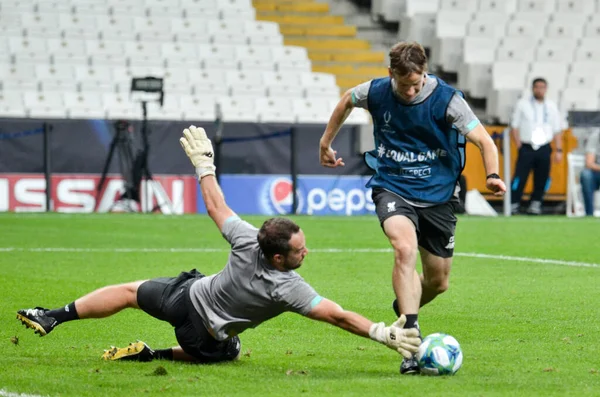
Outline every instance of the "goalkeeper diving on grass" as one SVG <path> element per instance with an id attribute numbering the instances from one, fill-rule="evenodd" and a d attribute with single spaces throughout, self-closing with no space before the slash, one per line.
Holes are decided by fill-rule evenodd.
<path id="1" fill-rule="evenodd" d="M 406 319 L 403 314 L 391 326 L 373 322 L 358 314 L 344 309 L 333 301 L 321 297 L 295 270 L 299 268 L 308 253 L 304 232 L 293 221 L 280 217 L 269 219 L 258 229 L 238 217 L 227 205 L 216 179 L 212 144 L 203 129 L 192 126 L 184 130 L 180 143 L 195 168 L 204 201 L 209 215 L 232 248 L 226 266 L 217 274 L 206 276 L 195 270 L 183 272 L 176 277 L 151 279 L 104 287 L 90 293 L 63 307 L 51 310 L 40 308 L 18 310 L 17 319 L 40 335 L 45 336 L 60 324 L 73 320 L 108 317 L 127 308 L 141 309 L 153 317 L 170 323 L 174 328 L 178 345 L 171 348 L 154 350 L 143 342 L 133 343 L 126 347 L 109 349 L 101 356 L 106 360 L 122 360 L 145 361 L 160 359 L 207 363 L 231 361 L 239 358 L 241 347 L 239 334 L 285 312 L 294 312 L 312 319 L 326 322 L 363 337 L 369 337 L 408 358 L 417 351 L 420 341 L 417 328 L 404 328 Z"/>

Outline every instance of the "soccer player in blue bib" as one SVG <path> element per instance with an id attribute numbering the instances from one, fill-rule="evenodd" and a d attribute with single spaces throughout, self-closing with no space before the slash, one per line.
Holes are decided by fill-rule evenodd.
<path id="1" fill-rule="evenodd" d="M 485 186 L 496 195 L 503 195 L 507 188 L 498 175 L 499 170 L 497 149 L 493 141 L 464 99 L 462 93 L 435 76 L 427 73 L 427 59 L 423 46 L 413 42 L 400 42 L 390 49 L 389 77 L 375 79 L 361 84 L 346 92 L 334 110 L 320 142 L 320 163 L 327 167 L 344 166 L 343 158 L 338 158 L 331 145 L 341 126 L 355 106 L 369 110 L 373 120 L 375 150 L 365 154 L 366 163 L 376 172 L 369 182 L 380 223 L 394 250 L 393 285 L 396 296 L 393 306 L 396 313 L 406 314 L 406 327 L 418 327 L 417 319 L 419 308 L 447 289 L 453 254 L 456 219 L 454 212 L 458 191 L 457 182 L 464 167 L 466 139 L 476 145 L 481 151 L 487 177 Z M 404 358 L 400 370 L 402 374 L 419 373 L 417 360 Z M 416 270 L 417 251 L 421 256 L 423 274 L 419 275 Z"/>

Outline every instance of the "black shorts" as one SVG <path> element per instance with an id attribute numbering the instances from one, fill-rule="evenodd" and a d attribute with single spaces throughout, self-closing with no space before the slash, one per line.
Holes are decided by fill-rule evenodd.
<path id="1" fill-rule="evenodd" d="M 419 245 L 420 246 L 433 254 L 443 258 L 448 258 L 453 256 L 454 246 L 454 236 L 457 219 L 454 213 L 459 200 L 455 198 L 446 203 L 424 208 L 412 206 L 398 196 L 390 192 L 380 188 L 374 188 L 372 194 L 373 201 L 376 206 L 376 212 L 382 227 L 385 220 L 394 215 L 401 215 L 405 216 L 411 220 L 415 226 Z"/>
<path id="2" fill-rule="evenodd" d="M 194 269 L 189 272 L 182 272 L 178 277 L 150 279 L 140 285 L 137 292 L 137 299 L 139 307 L 147 313 L 156 318 L 170 323 L 175 329 L 175 334 L 178 342 L 184 351 L 204 363 L 210 363 L 233 360 L 238 356 L 241 346 L 237 336 L 221 342 L 213 338 L 203 324 L 189 297 L 190 284 L 205 276 Z"/>

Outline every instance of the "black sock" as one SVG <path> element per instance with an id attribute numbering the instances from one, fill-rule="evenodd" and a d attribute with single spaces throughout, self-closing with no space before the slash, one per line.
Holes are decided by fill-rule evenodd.
<path id="1" fill-rule="evenodd" d="M 154 353 L 154 359 L 169 360 L 173 361 L 173 351 L 172 347 L 167 349 L 155 350 Z"/>
<path id="2" fill-rule="evenodd" d="M 405 330 L 407 328 L 418 328 L 418 324 L 417 317 L 418 319 L 418 314 L 407 314 L 405 315 L 407 320 L 404 326 Z"/>
<path id="3" fill-rule="evenodd" d="M 397 317 L 401 316 L 400 315 L 400 313 L 397 299 L 396 298 L 393 302 L 393 303 L 392 307 Z"/>
<path id="4" fill-rule="evenodd" d="M 73 302 L 60 308 L 47 311 L 46 314 L 47 316 L 55 318 L 58 324 L 69 321 L 79 319 L 79 317 L 75 307 L 75 303 Z"/>

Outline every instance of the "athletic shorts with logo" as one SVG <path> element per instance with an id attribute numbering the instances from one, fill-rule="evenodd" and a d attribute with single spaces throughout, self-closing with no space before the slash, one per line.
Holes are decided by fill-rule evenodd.
<path id="1" fill-rule="evenodd" d="M 429 207 L 416 207 L 409 204 L 399 196 L 381 188 L 374 188 L 372 194 L 373 201 L 376 206 L 376 212 L 382 227 L 385 220 L 394 215 L 403 215 L 410 219 L 414 224 L 416 229 L 419 246 L 425 249 L 435 255 L 444 258 L 448 258 L 453 256 L 454 246 L 454 236 L 457 219 L 455 215 L 455 209 L 459 199 L 453 198 L 449 202 Z"/>
<path id="2" fill-rule="evenodd" d="M 178 277 L 166 278 L 155 278 L 142 283 L 138 289 L 137 298 L 139 307 L 147 313 L 156 318 L 170 323 L 175 329 L 176 339 L 183 350 L 203 363 L 211 363 L 234 360 L 241 350 L 240 339 L 236 336 L 224 341 L 218 341 L 212 337 L 204 325 L 201 318 L 195 309 L 190 299 L 189 289 L 192 283 L 205 276 L 195 269 L 188 272 L 182 272 Z"/>

